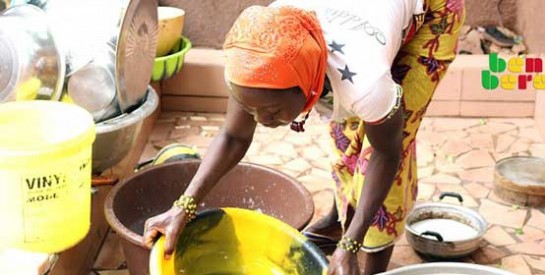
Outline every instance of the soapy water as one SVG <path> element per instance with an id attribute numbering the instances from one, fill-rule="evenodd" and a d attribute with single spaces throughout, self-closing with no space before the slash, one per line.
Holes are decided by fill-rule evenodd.
<path id="1" fill-rule="evenodd" d="M 472 239 L 478 236 L 479 232 L 472 227 L 466 224 L 450 219 L 427 219 L 425 220 L 419 221 L 410 225 L 418 234 L 420 234 L 426 231 L 433 231 L 439 233 L 443 237 L 444 241 L 459 241 Z M 430 239 L 434 237 L 423 236 Z"/>
<path id="2" fill-rule="evenodd" d="M 216 267 L 212 268 L 213 270 L 206 271 L 198 274 L 207 275 L 283 275 L 294 274 L 284 272 L 283 269 L 269 260 L 264 258 L 260 259 L 257 258 L 250 262 L 245 261 L 244 265 L 233 268 L 226 267 L 224 268 L 220 267 Z M 187 275 L 191 273 L 191 271 L 181 268 L 178 273 L 180 275 Z M 224 259 L 228 260 L 230 258 L 225 254 Z"/>
<path id="3" fill-rule="evenodd" d="M 298 275 L 301 273 L 297 270 L 289 267 L 289 270 L 275 263 L 266 257 L 261 255 L 256 255 L 252 257 L 245 257 L 242 263 L 236 255 L 230 256 L 224 251 L 215 251 L 217 252 L 208 253 L 201 255 L 201 259 L 207 259 L 200 262 L 198 260 L 186 268 L 179 268 L 178 275 L 196 274 L 209 275 Z"/>

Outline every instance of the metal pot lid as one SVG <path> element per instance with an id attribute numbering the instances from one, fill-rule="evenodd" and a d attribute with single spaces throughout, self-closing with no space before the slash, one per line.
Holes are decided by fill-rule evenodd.
<path id="1" fill-rule="evenodd" d="M 123 17 L 119 35 L 117 41 L 116 68 L 116 82 L 120 106 L 123 112 L 129 112 L 133 109 L 138 107 L 145 96 L 152 72 L 157 44 L 158 31 L 157 18 L 157 8 L 158 4 L 157 0 L 131 0 L 126 7 L 126 11 Z"/>
<path id="2" fill-rule="evenodd" d="M 504 270 L 487 266 L 475 264 L 467 263 L 441 262 L 436 263 L 428 263 L 405 266 L 405 267 L 395 269 L 381 274 L 382 275 L 452 275 L 514 275 L 516 274 Z"/>

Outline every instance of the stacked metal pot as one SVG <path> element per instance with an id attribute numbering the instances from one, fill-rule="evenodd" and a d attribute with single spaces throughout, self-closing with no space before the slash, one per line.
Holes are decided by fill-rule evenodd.
<path id="1" fill-rule="evenodd" d="M 98 173 L 114 165 L 122 159 L 133 145 L 142 121 L 158 107 L 158 97 L 149 84 L 152 72 L 158 33 L 157 20 L 157 0 L 12 0 L 9 7 L 0 14 L 0 102 L 24 100 L 49 100 L 62 101 L 79 105 L 91 113 L 96 123 L 97 137 L 93 150 L 93 171 Z M 117 145 L 113 149 L 109 144 Z"/>
<path id="2" fill-rule="evenodd" d="M 71 101 L 89 111 L 97 123 L 112 118 L 136 108 L 144 99 L 152 70 L 158 33 L 157 22 L 157 1 L 129 0 L 27 0 L 11 2 L 11 7 L 2 14 L 0 18 L 8 23 L 0 25 L 0 42 L 4 44 L 0 69 L 4 72 L 0 85 L 0 101 L 8 101 L 26 99 L 46 99 Z M 22 26 L 26 28 L 28 38 L 22 38 L 14 31 Z M 42 37 L 48 37 L 47 41 L 34 41 Z M 32 85 L 26 83 L 29 78 Z M 36 67 L 48 69 L 37 70 Z"/>

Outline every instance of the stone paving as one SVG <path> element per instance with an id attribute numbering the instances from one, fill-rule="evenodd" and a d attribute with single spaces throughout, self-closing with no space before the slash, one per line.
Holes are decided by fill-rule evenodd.
<path id="1" fill-rule="evenodd" d="M 545 157 L 545 143 L 536 128 L 533 119 L 467 118 L 436 118 L 428 117 L 423 120 L 417 139 L 419 186 L 418 202 L 437 201 L 440 192 L 451 191 L 459 193 L 464 197 L 464 205 L 481 213 L 490 224 L 479 249 L 461 261 L 493 266 L 509 270 L 517 274 L 545 274 L 545 218 L 544 209 L 534 209 L 517 206 L 501 200 L 491 190 L 493 183 L 493 167 L 496 161 L 508 156 L 527 155 Z M 330 177 L 328 153 L 330 149 L 327 120 L 313 113 L 305 126 L 306 133 L 295 133 L 286 128 L 269 129 L 258 125 L 253 142 L 244 160 L 276 168 L 296 178 L 305 185 L 312 194 L 316 207 L 314 221 L 325 214 L 333 202 L 333 183 Z M 170 112 L 163 113 L 157 121 L 141 159 L 152 157 L 164 146 L 175 142 L 195 146 L 201 155 L 205 155 L 207 147 L 224 122 L 224 114 L 201 114 Z M 103 247 L 92 274 L 128 274 L 123 263 L 123 259 L 116 234 L 112 233 Z M 424 262 L 402 236 L 395 247 L 390 269 Z M 443 202 L 454 203 L 458 202 L 447 197 Z"/>

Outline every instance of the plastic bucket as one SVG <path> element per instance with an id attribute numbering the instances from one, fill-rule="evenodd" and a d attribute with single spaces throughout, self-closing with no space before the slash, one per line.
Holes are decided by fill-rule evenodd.
<path id="1" fill-rule="evenodd" d="M 64 250 L 74 245 L 86 236 L 90 226 L 90 201 L 91 161 L 92 143 L 95 137 L 94 123 L 91 115 L 81 107 L 65 103 L 46 101 L 25 101 L 23 102 L 11 102 L 0 105 L 0 222 L 2 230 L 0 237 L 0 248 L 8 247 L 40 252 L 53 253 Z"/>
<path id="2" fill-rule="evenodd" d="M 147 219 L 168 210 L 172 206 L 172 202 L 180 196 L 196 173 L 201 162 L 197 160 L 182 160 L 142 169 L 139 172 L 119 183 L 109 192 L 105 202 L 105 217 L 112 228 L 120 236 L 122 248 L 130 275 L 149 275 L 149 264 L 150 250 L 142 246 L 144 224 Z M 240 163 L 224 176 L 199 204 L 199 211 L 213 208 L 232 207 L 242 208 L 260 211 L 278 219 L 295 228 L 301 230 L 310 222 L 314 212 L 314 206 L 311 194 L 302 184 L 293 178 L 277 170 L 259 165 L 247 163 Z"/>
<path id="3" fill-rule="evenodd" d="M 252 210 L 236 208 L 223 208 L 204 211 L 199 214 L 196 219 L 187 225 L 178 240 L 173 256 L 168 260 L 164 260 L 164 239 L 163 235 L 154 245 L 150 257 L 150 275 L 203 274 L 244 274 L 248 275 L 279 274 L 317 275 L 326 273 L 328 262 L 322 251 L 298 231 L 287 224 L 275 218 Z"/>

